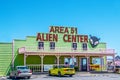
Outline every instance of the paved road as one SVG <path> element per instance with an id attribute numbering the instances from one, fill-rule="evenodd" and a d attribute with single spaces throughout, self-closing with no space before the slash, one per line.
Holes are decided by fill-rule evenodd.
<path id="1" fill-rule="evenodd" d="M 42 75 L 37 76 L 35 75 L 32 76 L 31 80 L 120 80 L 120 74 L 106 73 L 93 74 L 89 73 L 75 73 L 77 74 L 72 77 L 67 76 L 61 77 L 54 76 Z"/>
<path id="2" fill-rule="evenodd" d="M 65 76 L 61 77 L 53 76 L 48 76 L 48 74 L 32 75 L 31 79 L 28 80 L 120 80 L 120 74 L 110 73 L 99 73 L 95 74 L 87 73 L 81 72 L 83 73 L 80 72 L 76 73 L 73 77 Z M 9 80 L 11 79 L 7 79 L 3 77 L 3 78 L 0 79 L 1 80 Z M 22 80 L 24 79 L 20 79 L 18 80 Z M 29 79 L 25 79 L 23 80 L 27 80 Z"/>

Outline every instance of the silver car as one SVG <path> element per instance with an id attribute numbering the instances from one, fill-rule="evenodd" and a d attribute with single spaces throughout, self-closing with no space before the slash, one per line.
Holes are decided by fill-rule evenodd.
<path id="1" fill-rule="evenodd" d="M 32 72 L 28 67 L 24 66 L 16 66 L 16 70 L 10 73 L 10 78 L 16 77 L 15 78 L 21 77 L 24 78 L 28 78 L 28 79 L 32 76 Z"/>

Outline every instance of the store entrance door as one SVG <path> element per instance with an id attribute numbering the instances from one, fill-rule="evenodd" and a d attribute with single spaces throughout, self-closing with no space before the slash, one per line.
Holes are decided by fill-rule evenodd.
<path id="1" fill-rule="evenodd" d="M 81 71 L 87 71 L 87 58 L 81 58 Z"/>

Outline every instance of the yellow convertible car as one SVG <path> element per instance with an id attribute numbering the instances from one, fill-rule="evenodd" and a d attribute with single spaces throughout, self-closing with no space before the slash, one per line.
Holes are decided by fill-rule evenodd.
<path id="1" fill-rule="evenodd" d="M 73 68 L 69 68 L 62 66 L 58 66 L 60 67 L 54 67 L 54 68 L 49 70 L 49 75 L 51 76 L 52 75 L 56 75 L 60 77 L 60 76 L 69 75 L 71 77 L 73 77 L 71 76 L 75 74 L 75 69 Z"/>

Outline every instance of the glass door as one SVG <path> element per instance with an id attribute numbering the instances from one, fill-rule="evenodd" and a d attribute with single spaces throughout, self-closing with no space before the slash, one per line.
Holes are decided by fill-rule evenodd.
<path id="1" fill-rule="evenodd" d="M 87 71 L 87 58 L 81 58 L 81 71 Z"/>

